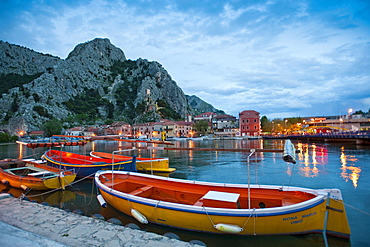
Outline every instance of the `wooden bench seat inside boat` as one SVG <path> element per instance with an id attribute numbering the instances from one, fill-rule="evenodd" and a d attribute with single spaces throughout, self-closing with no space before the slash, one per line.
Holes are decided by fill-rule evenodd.
<path id="1" fill-rule="evenodd" d="M 13 168 L 3 170 L 11 174 L 15 175 L 14 171 L 18 171 L 28 169 L 27 167 L 20 167 L 18 168 Z"/>
<path id="2" fill-rule="evenodd" d="M 119 190 L 125 191 L 127 181 L 123 181 L 119 179 L 116 180 L 116 179 L 112 182 L 113 181 L 104 182 L 104 186 L 105 185 L 109 187 L 115 186 L 114 187 L 114 189 Z"/>
<path id="3" fill-rule="evenodd" d="M 239 200 L 240 194 L 234 193 L 215 191 L 208 191 L 205 195 L 198 200 L 194 205 L 195 206 L 213 207 L 218 208 L 232 208 L 236 209 L 241 207 L 240 206 Z"/>
<path id="4" fill-rule="evenodd" d="M 35 177 L 43 175 L 48 175 L 46 174 L 50 175 L 52 173 L 49 171 L 47 171 L 43 170 L 45 171 L 40 171 L 32 173 L 29 173 L 28 176 L 32 176 Z"/>
<path id="5" fill-rule="evenodd" d="M 243 196 L 243 197 L 238 194 L 234 193 L 222 192 L 218 192 L 216 195 L 213 191 L 210 195 L 208 193 L 193 204 L 194 206 L 215 207 L 221 208 L 248 209 L 249 205 L 248 197 Z M 252 198 L 250 202 L 250 208 L 269 208 L 282 206 L 282 200 L 278 199 L 256 198 Z"/>
<path id="6" fill-rule="evenodd" d="M 177 203 L 192 205 L 202 196 L 202 193 L 198 193 L 193 191 L 178 191 L 171 188 L 159 186 L 146 185 L 132 182 L 127 182 L 126 187 L 124 191 L 132 195 L 149 198 L 155 200 Z"/>
<path id="7" fill-rule="evenodd" d="M 142 197 L 146 197 L 153 193 L 152 192 L 153 186 L 147 185 L 130 192 L 130 193 L 128 194 Z"/>

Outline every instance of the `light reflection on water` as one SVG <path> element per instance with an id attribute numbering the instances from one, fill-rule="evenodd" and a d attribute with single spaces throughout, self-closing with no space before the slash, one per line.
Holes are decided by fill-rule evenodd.
<path id="1" fill-rule="evenodd" d="M 341 151 L 340 160 L 342 164 L 341 167 L 342 172 L 341 173 L 342 178 L 346 181 L 351 180 L 355 188 L 357 188 L 361 171 L 362 171 L 361 168 L 355 166 L 355 164 L 358 160 L 355 155 L 349 155 L 351 154 L 346 155 L 344 145 L 342 148 L 341 146 Z"/>
<path id="2" fill-rule="evenodd" d="M 299 167 L 299 174 L 304 177 L 317 177 L 319 174 L 320 170 L 318 166 L 319 164 L 323 165 L 325 164 L 324 162 L 320 162 L 317 160 L 317 156 L 323 153 L 322 150 L 319 154 L 317 151 L 317 146 L 314 144 L 311 145 L 307 143 L 299 143 L 297 144 L 299 153 L 298 156 L 299 164 L 303 164 Z M 323 157 L 325 156 L 320 156 Z"/>
<path id="3" fill-rule="evenodd" d="M 296 155 L 299 161 L 299 175 L 303 177 L 318 177 L 321 173 L 325 172 L 324 166 L 328 165 L 329 159 L 329 154 L 326 145 L 320 145 L 309 143 L 297 143 L 297 150 L 300 152 Z M 358 160 L 355 155 L 351 154 L 346 154 L 345 146 L 341 146 L 339 155 L 341 166 L 341 171 L 340 175 L 346 182 L 351 181 L 355 189 L 358 185 L 358 181 L 360 177 L 361 169 L 360 167 L 356 167 L 356 163 Z M 288 167 L 287 172 L 288 175 L 292 175 L 292 171 L 290 167 Z"/>
<path id="4" fill-rule="evenodd" d="M 365 168 L 370 162 L 370 152 L 369 147 L 359 147 L 345 143 L 345 144 L 294 142 L 297 149 L 297 164 L 287 164 L 282 161 L 282 154 L 271 152 L 256 153 L 250 157 L 250 179 L 251 183 L 286 185 L 314 188 L 341 188 L 345 202 L 363 211 L 368 212 L 370 189 L 370 174 Z M 248 152 L 201 151 L 163 150 L 152 150 L 136 149 L 138 150 L 124 153 L 128 155 L 163 157 L 170 157 L 170 166 L 178 170 L 169 176 L 184 179 L 215 182 L 236 183 L 248 183 Z M 244 237 L 208 235 L 176 230 L 150 224 L 142 229 L 162 234 L 166 232 L 174 232 L 186 241 L 197 239 L 201 240 L 211 246 L 239 245 L 258 246 L 274 246 L 278 243 L 282 246 L 323 246 L 323 240 L 321 235 L 262 237 Z M 38 202 L 47 201 L 50 205 L 71 210 L 80 209 L 88 215 L 99 213 L 108 218 L 115 217 L 126 223 L 136 223 L 134 219 L 124 215 L 110 207 L 105 209 L 101 208 L 95 198 L 96 191 L 91 180 L 86 180 L 75 185 L 67 191 L 73 195 L 54 194 L 49 196 L 33 197 Z M 186 140 L 182 141 L 176 141 L 174 147 L 215 148 L 231 148 L 282 149 L 284 145 L 284 140 L 227 140 L 219 141 L 211 140 L 195 141 Z M 370 217 L 347 207 L 347 214 L 352 231 L 351 242 L 334 238 L 329 238 L 330 246 L 362 246 L 370 241 L 367 231 L 370 227 Z M 64 147 L 63 150 L 87 155 L 91 150 L 111 152 L 115 150 L 122 150 L 132 148 L 132 143 L 118 142 L 96 141 L 82 147 Z M 28 157 L 34 153 L 40 155 L 47 149 L 43 148 L 32 150 L 16 145 L 0 146 L 1 158 Z M 146 146 L 146 144 L 137 142 L 136 146 Z M 15 192 L 13 188 L 13 194 L 19 194 L 23 191 Z"/>

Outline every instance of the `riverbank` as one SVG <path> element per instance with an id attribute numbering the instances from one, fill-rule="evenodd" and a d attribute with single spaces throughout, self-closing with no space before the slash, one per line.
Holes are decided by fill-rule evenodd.
<path id="1" fill-rule="evenodd" d="M 105 221 L 72 213 L 56 208 L 24 200 L 17 199 L 7 194 L 0 194 L 0 220 L 6 224 L 0 224 L 0 245 L 5 246 L 17 246 L 21 243 L 33 242 L 39 244 L 36 246 L 133 246 L 151 246 L 182 247 L 195 246 L 194 244 L 170 238 L 160 235 L 113 224 Z"/>

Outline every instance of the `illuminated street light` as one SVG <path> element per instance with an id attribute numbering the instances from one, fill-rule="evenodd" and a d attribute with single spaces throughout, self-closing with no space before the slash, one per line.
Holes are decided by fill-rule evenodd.
<path id="1" fill-rule="evenodd" d="M 352 118 L 351 117 L 351 113 L 353 112 L 353 109 L 351 107 L 348 111 L 348 119 Z"/>

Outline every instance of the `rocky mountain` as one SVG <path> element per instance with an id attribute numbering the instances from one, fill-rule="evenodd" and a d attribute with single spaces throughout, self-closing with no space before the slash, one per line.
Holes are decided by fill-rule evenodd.
<path id="1" fill-rule="evenodd" d="M 219 110 L 215 108 L 210 104 L 202 100 L 198 97 L 194 95 L 188 96 L 190 95 L 186 95 L 186 97 L 190 106 L 196 111 L 196 115 L 207 112 L 213 112 L 219 114 L 225 114 L 225 112 L 221 110 Z"/>
<path id="2" fill-rule="evenodd" d="M 61 59 L 52 55 L 39 53 L 26 48 L 0 41 L 0 128 L 14 134 L 20 131 L 30 131 L 40 129 L 43 124 L 55 118 L 63 122 L 66 128 L 82 124 L 104 123 L 107 119 L 125 121 L 129 123 L 156 121 L 161 118 L 177 120 L 183 119 L 188 114 L 194 115 L 206 111 L 219 111 L 195 96 L 186 96 L 181 89 L 159 62 L 150 62 L 144 59 L 132 60 L 127 60 L 123 51 L 111 44 L 110 40 L 98 38 L 76 46 L 66 59 Z"/>

